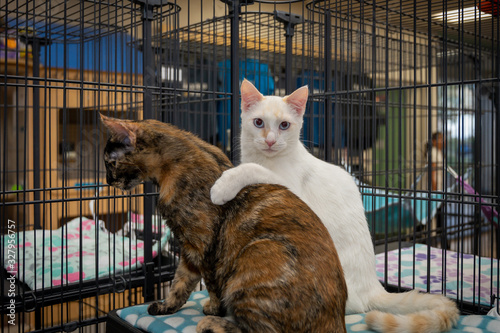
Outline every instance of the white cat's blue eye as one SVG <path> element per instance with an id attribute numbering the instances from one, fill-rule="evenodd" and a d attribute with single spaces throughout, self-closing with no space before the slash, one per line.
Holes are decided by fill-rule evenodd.
<path id="1" fill-rule="evenodd" d="M 290 127 L 290 123 L 285 121 L 281 123 L 280 122 L 279 128 L 282 130 L 286 130 Z"/>
<path id="2" fill-rule="evenodd" d="M 254 120 L 254 124 L 257 128 L 261 128 L 264 127 L 264 121 L 262 119 L 258 118 L 257 118 L 255 119 Z"/>

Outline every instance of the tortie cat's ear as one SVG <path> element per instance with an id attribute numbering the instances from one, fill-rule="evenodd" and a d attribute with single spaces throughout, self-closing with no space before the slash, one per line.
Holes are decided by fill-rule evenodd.
<path id="1" fill-rule="evenodd" d="M 112 134 L 114 136 L 120 141 L 127 145 L 135 146 L 136 140 L 136 134 L 138 130 L 138 126 L 134 123 L 127 121 L 119 119 L 104 116 L 104 115 L 100 113 L 101 121 Z"/>
<path id="2" fill-rule="evenodd" d="M 249 110 L 252 106 L 261 101 L 264 97 L 251 82 L 246 79 L 244 79 L 241 85 L 241 97 L 242 101 L 241 106 L 242 111 L 245 112 Z"/>
<path id="3" fill-rule="evenodd" d="M 295 111 L 296 111 L 299 116 L 303 116 L 305 112 L 305 110 L 308 98 L 308 87 L 306 86 L 302 86 L 304 87 L 299 88 L 292 93 L 291 95 L 287 96 L 286 96 L 282 99 Z"/>

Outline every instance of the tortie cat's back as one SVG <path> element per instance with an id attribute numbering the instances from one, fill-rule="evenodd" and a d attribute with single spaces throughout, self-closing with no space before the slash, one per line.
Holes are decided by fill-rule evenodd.
<path id="1" fill-rule="evenodd" d="M 252 317 L 254 312 L 270 314 L 267 319 L 255 317 L 253 321 L 278 321 L 287 328 L 287 332 L 297 331 L 297 327 L 309 327 L 303 331 L 320 332 L 345 332 L 345 302 L 347 298 L 347 290 L 340 261 L 329 233 L 319 219 L 305 203 L 284 187 L 277 185 L 252 185 L 243 189 L 236 198 L 225 205 L 228 214 L 225 225 L 220 232 L 221 243 L 229 248 L 219 250 L 233 254 L 226 257 L 222 266 L 229 278 L 225 283 L 224 298 L 234 305 L 233 311 L 235 316 Z M 279 304 L 281 299 L 287 304 Z"/>
<path id="2" fill-rule="evenodd" d="M 103 122 L 112 134 L 103 150 L 107 181 L 110 185 L 128 191 L 147 179 L 160 186 L 157 208 L 181 246 L 181 255 L 172 285 L 165 301 L 151 304 L 147 310 L 151 315 L 175 313 L 185 304 L 190 294 L 203 278 L 211 300 L 203 305 L 205 315 L 197 325 L 197 332 L 284 332 L 345 332 L 345 309 L 347 291 L 340 263 L 330 235 L 319 219 L 305 203 L 284 187 L 276 185 L 253 185 L 242 189 L 235 199 L 222 206 L 213 204 L 210 198 L 210 189 L 221 173 L 233 165 L 221 151 L 189 133 L 153 120 L 127 121 L 102 116 Z M 227 309 L 232 311 L 235 324 L 222 318 Z"/>

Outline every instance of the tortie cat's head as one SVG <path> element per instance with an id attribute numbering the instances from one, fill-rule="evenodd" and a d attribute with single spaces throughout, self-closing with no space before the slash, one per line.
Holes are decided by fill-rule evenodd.
<path id="1" fill-rule="evenodd" d="M 232 167 L 231 163 L 221 150 L 207 143 L 191 133 L 180 129 L 170 124 L 151 119 L 135 121 L 112 118 L 101 115 L 101 121 L 111 134 L 104 149 L 104 160 L 106 168 L 106 176 L 108 184 L 115 187 L 126 191 L 130 190 L 142 182 L 150 180 L 159 185 L 164 181 L 180 180 L 183 185 L 186 181 L 199 182 L 198 187 L 202 185 L 210 188 L 209 184 L 217 179 L 224 170 Z"/>
<path id="2" fill-rule="evenodd" d="M 136 162 L 136 151 L 137 135 L 142 132 L 136 122 L 107 117 L 101 114 L 101 121 L 110 132 L 111 134 L 106 144 L 104 151 L 104 161 L 106 169 L 106 179 L 108 184 L 115 187 L 126 191 L 130 190 L 145 180 L 144 177 L 145 176 Z"/>
<path id="3" fill-rule="evenodd" d="M 129 191 L 142 182 L 148 180 L 157 181 L 161 173 L 161 168 L 158 167 L 160 163 L 161 157 L 170 157 L 178 155 L 179 147 L 171 143 L 178 140 L 178 132 L 170 124 L 166 124 L 152 119 L 136 121 L 107 117 L 101 114 L 101 121 L 109 131 L 111 135 L 108 139 L 104 151 L 104 159 L 106 170 L 106 178 L 108 184 L 125 191 Z"/>

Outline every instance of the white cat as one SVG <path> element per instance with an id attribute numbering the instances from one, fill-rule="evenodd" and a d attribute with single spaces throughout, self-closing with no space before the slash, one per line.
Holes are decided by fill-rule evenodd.
<path id="1" fill-rule="evenodd" d="M 245 186 L 257 183 L 276 183 L 286 186 L 307 203 L 321 219 L 329 231 L 337 250 L 343 267 L 348 288 L 348 300 L 345 311 L 349 314 L 367 312 L 366 321 L 371 329 L 388 332 L 439 332 L 449 330 L 458 321 L 459 313 L 454 302 L 441 295 L 422 294 L 415 291 L 404 293 L 387 293 L 378 280 L 375 269 L 375 256 L 360 193 L 351 175 L 342 168 L 318 159 L 308 152 L 299 140 L 308 96 L 307 86 L 298 89 L 287 97 L 263 96 L 249 81 L 244 80 L 241 86 L 242 111 L 241 152 L 241 165 L 226 171 L 213 186 L 211 192 L 212 201 L 216 204 L 222 204 L 232 199 Z"/>

